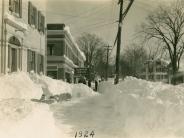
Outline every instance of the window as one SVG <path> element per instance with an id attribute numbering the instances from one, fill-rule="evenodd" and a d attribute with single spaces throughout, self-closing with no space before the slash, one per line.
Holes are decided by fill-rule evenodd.
<path id="1" fill-rule="evenodd" d="M 32 8 L 32 3 L 30 1 L 28 4 L 28 22 L 31 26 L 32 22 L 31 20 Z"/>
<path id="2" fill-rule="evenodd" d="M 37 73 L 41 73 L 42 72 L 43 74 L 43 67 L 44 69 L 43 64 L 44 66 L 43 62 L 44 60 L 43 59 L 43 55 L 38 54 L 37 57 Z"/>
<path id="3" fill-rule="evenodd" d="M 45 17 L 43 15 L 39 10 L 38 13 L 38 30 L 43 33 L 45 32 Z"/>
<path id="4" fill-rule="evenodd" d="M 45 18 L 42 14 L 41 16 L 41 30 L 44 34 L 45 30 Z"/>
<path id="5" fill-rule="evenodd" d="M 16 13 L 20 18 L 22 15 L 22 0 L 9 0 L 9 11 L 10 11 L 14 13 Z"/>
<path id="6" fill-rule="evenodd" d="M 65 49 L 65 55 L 68 56 L 68 46 L 66 44 Z"/>
<path id="7" fill-rule="evenodd" d="M 34 7 L 30 1 L 28 4 L 28 22 L 30 25 L 34 25 L 36 29 L 38 26 L 38 14 L 37 10 L 35 6 Z"/>
<path id="8" fill-rule="evenodd" d="M 57 79 L 57 71 L 47 71 L 47 76 L 48 76 L 54 79 Z"/>
<path id="9" fill-rule="evenodd" d="M 28 7 L 28 22 L 30 25 L 34 25 L 36 29 L 37 27 L 38 31 L 44 33 L 45 31 L 45 18 L 43 14 L 42 15 L 41 11 L 38 11 L 36 7 L 31 4 L 33 3 L 29 2 Z"/>
<path id="10" fill-rule="evenodd" d="M 13 36 L 9 38 L 8 43 L 9 43 L 8 46 L 8 64 L 9 72 L 13 72 L 19 70 L 17 69 L 21 69 L 21 53 L 20 48 L 21 44 L 17 38 Z"/>
<path id="11" fill-rule="evenodd" d="M 28 66 L 28 72 L 34 70 L 35 72 L 35 52 L 30 50 L 28 50 L 28 52 L 27 57 L 28 55 L 27 59 L 28 63 L 27 68 Z"/>
<path id="12" fill-rule="evenodd" d="M 48 44 L 47 51 L 47 55 L 53 55 L 54 53 L 54 49 L 53 51 L 54 44 Z"/>
<path id="13" fill-rule="evenodd" d="M 64 38 L 66 37 L 62 34 L 54 34 L 50 35 L 47 35 L 47 38 Z"/>
<path id="14" fill-rule="evenodd" d="M 160 75 L 156 75 L 156 79 L 159 80 L 161 79 L 161 76 Z"/>
<path id="15" fill-rule="evenodd" d="M 33 7 L 33 18 L 32 16 L 33 20 L 32 18 L 33 22 L 34 26 L 35 24 L 35 28 L 37 28 L 38 24 L 37 19 L 37 11 L 36 7 Z"/>
<path id="16" fill-rule="evenodd" d="M 47 29 L 50 30 L 64 30 L 65 24 L 47 24 Z"/>

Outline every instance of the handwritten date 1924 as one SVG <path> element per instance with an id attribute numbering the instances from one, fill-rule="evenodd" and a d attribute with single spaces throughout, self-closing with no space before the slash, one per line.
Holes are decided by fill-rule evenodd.
<path id="1" fill-rule="evenodd" d="M 79 131 L 75 133 L 75 138 L 93 138 L 95 134 L 94 131 L 88 132 L 90 131 Z"/>

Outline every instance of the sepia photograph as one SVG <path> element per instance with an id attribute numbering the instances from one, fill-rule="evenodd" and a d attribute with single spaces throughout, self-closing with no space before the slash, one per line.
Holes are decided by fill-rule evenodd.
<path id="1" fill-rule="evenodd" d="M 0 138 L 184 138 L 184 0 L 0 0 Z"/>

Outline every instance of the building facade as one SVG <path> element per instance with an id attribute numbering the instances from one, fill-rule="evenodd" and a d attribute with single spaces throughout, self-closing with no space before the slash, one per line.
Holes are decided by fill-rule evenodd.
<path id="1" fill-rule="evenodd" d="M 46 63 L 45 59 L 46 57 L 45 49 L 46 45 L 45 19 L 46 4 L 45 0 L 40 1 L 36 0 L 0 0 L 0 11 L 1 9 L 0 16 L 0 43 L 0 66 L 1 64 L 0 70 L 1 74 L 5 74 L 10 72 L 23 71 L 28 72 L 33 70 L 38 73 L 42 72 L 45 73 Z"/>
<path id="2" fill-rule="evenodd" d="M 68 82 L 73 82 L 75 78 L 74 75 L 74 69 L 80 67 L 84 67 L 84 65 L 85 57 L 83 53 L 79 48 L 71 34 L 68 27 L 64 27 L 66 26 L 63 24 L 47 24 L 47 75 L 55 79 L 61 79 Z"/>
<path id="3" fill-rule="evenodd" d="M 145 65 L 143 73 L 140 76 L 140 78 L 145 79 L 150 81 L 154 81 L 169 82 L 168 67 L 168 63 L 162 60 L 150 60 L 146 61 L 144 65 Z"/>

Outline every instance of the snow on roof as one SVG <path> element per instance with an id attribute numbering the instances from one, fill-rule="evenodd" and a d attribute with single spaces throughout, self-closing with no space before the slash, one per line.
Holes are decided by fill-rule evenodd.
<path id="1" fill-rule="evenodd" d="M 86 58 L 84 54 L 80 49 L 78 45 L 75 41 L 72 35 L 71 34 L 69 26 L 65 26 L 65 28 L 64 29 L 72 41 L 75 46 L 82 57 L 85 62 Z"/>
<path id="2" fill-rule="evenodd" d="M 167 63 L 165 64 L 170 64 L 170 61 L 162 58 L 160 59 L 156 59 L 159 60 L 162 62 Z"/>
<path id="3" fill-rule="evenodd" d="M 151 59 L 146 61 L 145 63 L 152 62 L 160 61 L 161 62 L 168 65 L 169 63 L 170 65 L 170 61 L 166 60 L 162 58 L 158 59 L 160 58 L 155 58 L 157 59 Z"/>

